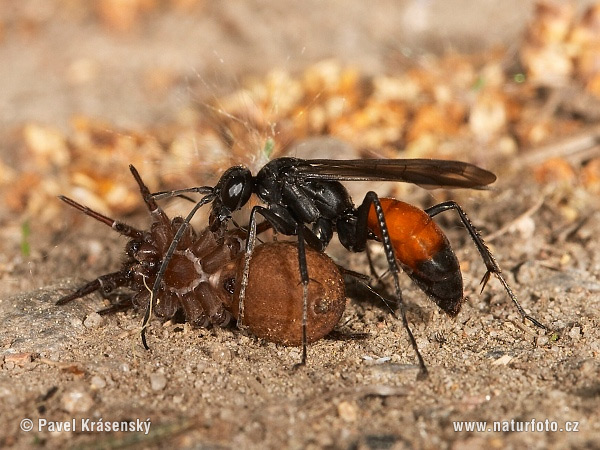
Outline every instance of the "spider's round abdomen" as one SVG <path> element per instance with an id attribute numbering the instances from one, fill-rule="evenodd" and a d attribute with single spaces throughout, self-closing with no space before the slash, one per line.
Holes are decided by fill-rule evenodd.
<path id="1" fill-rule="evenodd" d="M 441 309 L 453 317 L 459 312 L 463 297 L 463 291 L 462 278 L 458 261 L 444 233 L 426 212 L 412 205 L 390 198 L 382 198 L 380 200 L 396 258 L 406 273 L 417 283 L 419 287 L 435 301 Z M 381 233 L 374 206 L 369 211 L 367 227 L 381 239 Z"/>
<path id="2" fill-rule="evenodd" d="M 245 296 L 243 322 L 253 334 L 269 341 L 285 345 L 298 346 L 302 344 L 303 290 L 299 268 L 297 243 L 288 242 L 269 242 L 257 246 L 250 262 L 249 281 Z M 335 263 L 326 254 L 310 248 L 305 249 L 309 275 L 306 332 L 307 343 L 311 343 L 320 339 L 332 331 L 341 318 L 346 304 L 345 287 L 343 277 Z M 239 299 L 245 259 L 241 257 L 224 268 L 219 279 L 221 291 L 227 298 L 225 306 L 237 320 L 239 312 Z"/>

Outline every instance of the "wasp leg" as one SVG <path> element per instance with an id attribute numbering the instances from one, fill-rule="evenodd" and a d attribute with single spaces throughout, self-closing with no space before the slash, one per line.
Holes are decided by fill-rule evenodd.
<path id="1" fill-rule="evenodd" d="M 508 295 L 516 307 L 521 316 L 540 328 L 548 331 L 548 328 L 533 317 L 525 312 L 514 293 L 502 275 L 501 269 L 480 235 L 479 231 L 475 227 L 470 220 L 463 209 L 455 201 L 447 201 L 424 210 L 431 217 L 449 210 L 455 210 L 458 214 L 462 222 L 475 244 L 487 269 L 487 271 L 481 281 L 482 286 L 481 290 L 482 292 L 493 273 L 496 276 L 504 287 Z"/>
<path id="2" fill-rule="evenodd" d="M 398 265 L 386 222 L 384 212 L 376 192 L 370 191 L 366 195 L 362 203 L 358 209 L 356 226 L 357 248 L 364 248 L 368 236 L 367 221 L 369 211 L 372 205 L 374 207 L 381 233 L 381 239 L 388 264 L 389 270 L 393 276 L 397 301 L 397 306 L 400 312 L 402 321 L 418 360 L 420 369 L 419 379 L 425 379 L 428 375 L 428 371 L 409 325 L 407 318 L 398 276 L 400 269 Z"/>
<path id="3" fill-rule="evenodd" d="M 306 364 L 307 356 L 307 330 L 308 290 L 309 280 L 308 269 L 306 259 L 306 243 L 312 246 L 316 245 L 320 242 L 317 236 L 302 224 L 298 223 L 288 211 L 284 209 L 271 210 L 261 206 L 256 206 L 252 208 L 249 222 L 245 253 L 243 274 L 240 287 L 237 327 L 242 329 L 243 323 L 245 294 L 249 281 L 249 274 L 251 258 L 257 239 L 257 214 L 262 215 L 268 223 L 272 225 L 273 229 L 285 235 L 296 235 L 298 238 L 298 258 L 303 294 L 302 333 L 302 357 L 301 362 L 295 365 L 294 368 L 302 366 Z"/>

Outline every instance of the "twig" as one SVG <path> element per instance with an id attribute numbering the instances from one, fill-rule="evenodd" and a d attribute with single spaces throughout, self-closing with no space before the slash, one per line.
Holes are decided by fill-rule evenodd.
<path id="1" fill-rule="evenodd" d="M 542 197 L 531 207 L 523 213 L 506 224 L 499 229 L 492 233 L 486 236 L 486 241 L 489 242 L 503 235 L 509 231 L 515 224 L 527 217 L 531 216 L 540 209 L 544 202 L 546 198 Z"/>
<path id="2" fill-rule="evenodd" d="M 580 133 L 550 144 L 527 151 L 513 160 L 513 164 L 518 168 L 536 166 L 549 159 L 559 157 L 567 159 L 571 163 L 576 165 L 587 159 L 596 156 L 600 156 L 600 126 L 594 126 Z"/>

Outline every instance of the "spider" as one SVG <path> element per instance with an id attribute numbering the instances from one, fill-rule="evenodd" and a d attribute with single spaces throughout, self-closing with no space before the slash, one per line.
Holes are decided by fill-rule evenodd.
<path id="1" fill-rule="evenodd" d="M 127 301 L 99 311 L 102 315 L 132 306 L 145 308 L 149 315 L 152 309 L 157 316 L 168 320 L 182 310 L 186 321 L 197 327 L 212 325 L 226 327 L 231 319 L 231 313 L 223 306 L 227 299 L 227 293 L 219 283 L 221 268 L 240 254 L 244 241 L 242 230 L 227 231 L 222 227 L 213 230 L 205 229 L 198 233 L 191 227 L 187 228 L 173 255 L 173 259 L 161 282 L 157 297 L 151 302 L 151 289 L 157 277 L 163 258 L 183 220 L 180 216 L 171 220 L 157 204 L 135 168 L 129 167 L 138 185 L 143 199 L 148 208 L 152 222 L 148 230 L 140 230 L 99 213 L 65 196 L 59 196 L 61 200 L 91 217 L 111 227 L 120 234 L 130 239 L 126 245 L 126 258 L 120 270 L 100 276 L 59 300 L 56 304 L 62 305 L 99 290 L 106 295 L 118 288 L 126 287 L 135 292 Z"/>
<path id="2" fill-rule="evenodd" d="M 226 231 L 224 225 L 213 229 L 206 228 L 198 234 L 190 225 L 180 240 L 162 280 L 156 299 L 151 302 L 151 287 L 157 278 L 160 266 L 175 234 L 183 222 L 183 218 L 177 217 L 171 220 L 157 204 L 134 167 L 129 166 L 152 218 L 152 223 L 148 231 L 142 231 L 103 215 L 64 196 L 58 197 L 71 206 L 110 226 L 119 233 L 130 238 L 126 246 L 127 258 L 119 271 L 103 275 L 86 284 L 74 292 L 58 300 L 57 305 L 62 305 L 98 290 L 106 295 L 121 287 L 127 287 L 135 293 L 126 300 L 98 312 L 104 315 L 132 306 L 154 312 L 157 316 L 169 320 L 182 310 L 186 321 L 197 327 L 217 326 L 224 327 L 230 323 L 231 317 L 238 318 L 239 280 L 244 267 L 243 252 L 245 233 L 240 229 Z M 247 298 L 247 326 L 254 335 L 272 342 L 288 345 L 302 345 L 302 290 L 299 276 L 297 247 L 291 243 L 270 242 L 258 245 L 251 269 L 250 283 Z M 309 282 L 310 297 L 309 302 L 310 314 L 308 326 L 309 342 L 314 342 L 329 333 L 338 322 L 345 308 L 345 284 L 338 266 L 324 253 L 309 249 L 306 259 L 316 275 Z"/>

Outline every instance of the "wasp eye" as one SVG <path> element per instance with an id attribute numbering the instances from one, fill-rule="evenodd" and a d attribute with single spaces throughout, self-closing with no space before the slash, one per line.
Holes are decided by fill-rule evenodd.
<path id="1" fill-rule="evenodd" d="M 222 205 L 231 212 L 236 211 L 246 204 L 253 190 L 253 178 L 249 170 L 244 167 L 235 167 L 225 172 L 218 185 Z"/>

